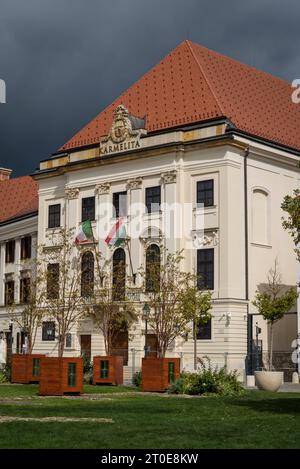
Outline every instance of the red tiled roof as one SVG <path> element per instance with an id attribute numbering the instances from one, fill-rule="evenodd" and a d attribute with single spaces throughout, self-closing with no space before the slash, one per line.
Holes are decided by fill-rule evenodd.
<path id="1" fill-rule="evenodd" d="M 34 212 L 38 210 L 38 184 L 29 176 L 24 176 L 20 177 L 2 181 L 0 183 L 0 222 L 26 215 Z"/>
<path id="2" fill-rule="evenodd" d="M 103 136 L 108 134 L 112 121 L 113 111 L 117 105 L 124 104 L 132 115 L 142 117 L 146 116 L 146 125 L 148 132 L 151 132 L 220 117 L 227 117 L 240 130 L 271 141 L 300 150 L 300 106 L 293 103 L 291 99 L 292 89 L 289 83 L 273 76 L 189 41 L 184 41 L 175 49 L 98 115 L 58 150 L 62 151 L 87 145 L 98 143 Z"/>

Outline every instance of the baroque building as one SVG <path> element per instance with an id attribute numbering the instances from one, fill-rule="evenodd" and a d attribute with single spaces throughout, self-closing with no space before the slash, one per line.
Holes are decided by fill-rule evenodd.
<path id="1" fill-rule="evenodd" d="M 24 332 L 13 323 L 11 309 L 13 303 L 16 314 L 23 309 L 30 286 L 31 271 L 36 254 L 38 219 L 38 187 L 31 177 L 27 176 L 10 179 L 11 170 L 0 167 L 0 366 L 10 359 L 12 351 L 21 353 L 26 345 L 26 338 Z"/>
<path id="2" fill-rule="evenodd" d="M 153 250 L 159 251 L 164 245 L 169 251 L 184 250 L 184 270 L 200 274 L 206 288 L 213 292 L 212 319 L 197 332 L 197 348 L 199 356 L 208 355 L 214 363 L 238 370 L 244 377 L 247 354 L 252 353 L 256 322 L 262 329 L 261 336 L 263 351 L 268 349 L 267 327 L 251 303 L 257 288 L 265 284 L 268 271 L 277 257 L 284 285 L 295 286 L 297 281 L 297 266 L 291 239 L 283 229 L 281 203 L 284 196 L 299 187 L 300 109 L 291 99 L 292 89 L 288 83 L 186 40 L 98 115 L 48 159 L 41 161 L 39 169 L 33 176 L 39 188 L 38 244 L 45 243 L 48 235 L 60 227 L 73 228 L 77 231 L 84 220 L 90 219 L 101 252 L 109 265 L 125 260 L 133 300 L 142 310 L 143 298 L 137 291 L 141 281 L 137 271 Z M 89 319 L 78 323 L 71 332 L 66 353 L 72 355 L 84 352 L 91 357 L 104 353 L 103 338 Z M 129 381 L 133 372 L 140 367 L 145 341 L 145 326 L 142 319 L 131 334 L 120 337 L 114 349 L 125 357 L 125 377 Z M 292 341 L 297 335 L 296 307 L 277 326 L 275 350 L 290 350 Z M 181 356 L 184 369 L 193 369 L 194 345 L 192 335 L 184 340 L 179 338 L 168 351 L 170 355 Z M 35 352 L 57 354 L 55 324 L 47 322 L 38 335 Z M 125 247 L 108 247 L 105 238 L 120 216 L 126 225 L 128 242 Z M 155 354 L 155 336 L 150 329 L 147 339 L 147 347 Z"/>

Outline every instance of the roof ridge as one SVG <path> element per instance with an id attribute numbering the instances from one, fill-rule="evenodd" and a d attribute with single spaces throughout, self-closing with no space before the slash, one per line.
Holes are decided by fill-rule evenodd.
<path id="1" fill-rule="evenodd" d="M 210 90 L 210 91 L 214 98 L 218 106 L 221 113 L 225 116 L 225 113 L 223 108 L 210 83 L 207 77 L 201 64 L 196 56 L 194 51 L 192 47 L 193 42 L 192 44 L 189 40 L 186 40 L 187 45 L 191 53 L 201 72 Z"/>
<path id="2" fill-rule="evenodd" d="M 80 128 L 73 136 L 69 138 L 65 144 L 61 145 L 58 150 L 59 151 L 63 150 L 68 144 L 72 140 L 76 137 L 76 135 L 81 133 L 89 124 L 101 114 L 109 108 L 116 102 L 119 101 L 121 102 L 122 98 L 136 86 L 140 81 L 146 77 L 161 63 L 168 57 L 172 54 L 186 42 L 186 40 L 180 43 L 169 52 L 161 59 L 153 65 L 149 67 L 147 71 L 143 75 L 138 78 L 126 89 L 120 94 L 111 102 L 106 106 L 99 112 L 87 123 Z M 146 116 L 134 116 L 137 117 L 143 118 Z M 106 136 L 104 134 L 102 137 Z"/>
<path id="3" fill-rule="evenodd" d="M 196 47 L 196 48 L 205 49 L 206 51 L 226 60 L 232 62 L 237 65 L 245 67 L 252 70 L 253 71 L 260 74 L 265 75 L 273 79 L 277 80 L 286 85 L 290 86 L 292 84 L 287 80 L 280 77 L 281 76 L 274 75 L 270 72 L 268 72 L 265 70 L 249 64 L 236 58 L 230 56 L 226 54 L 210 48 L 189 40 L 186 40 L 190 45 Z"/>

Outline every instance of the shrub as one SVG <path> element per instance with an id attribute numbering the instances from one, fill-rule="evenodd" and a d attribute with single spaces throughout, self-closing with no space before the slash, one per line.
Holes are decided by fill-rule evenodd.
<path id="1" fill-rule="evenodd" d="M 84 374 L 83 378 L 84 384 L 92 384 L 93 378 L 93 364 L 85 354 L 82 355 L 83 361 L 83 374 Z"/>
<path id="2" fill-rule="evenodd" d="M 91 370 L 86 372 L 85 372 L 83 376 L 84 385 L 85 384 L 92 384 L 93 382 L 93 371 Z"/>
<path id="3" fill-rule="evenodd" d="M 132 378 L 132 384 L 137 387 L 140 387 L 141 385 L 142 379 L 142 375 L 141 371 L 136 371 L 138 372 L 135 372 Z"/>
<path id="4" fill-rule="evenodd" d="M 89 358 L 84 354 L 82 355 L 83 361 L 83 373 L 87 373 L 93 370 L 93 365 Z"/>
<path id="5" fill-rule="evenodd" d="M 0 383 L 2 383 L 9 382 L 11 378 L 11 365 L 7 364 L 0 370 Z"/>
<path id="6" fill-rule="evenodd" d="M 237 371 L 227 371 L 226 367 L 219 368 L 217 366 L 213 368 L 211 365 L 210 360 L 207 359 L 208 365 L 203 362 L 201 363 L 199 372 L 191 373 L 183 372 L 178 380 L 169 388 L 169 392 L 178 394 L 203 395 L 212 394 L 222 396 L 232 396 L 239 395 L 243 392 L 243 388 L 237 377 Z"/>

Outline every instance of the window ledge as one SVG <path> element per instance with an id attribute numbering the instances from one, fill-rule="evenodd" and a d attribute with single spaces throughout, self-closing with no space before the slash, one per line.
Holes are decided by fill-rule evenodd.
<path id="1" fill-rule="evenodd" d="M 56 230 L 58 231 L 63 229 L 63 226 L 60 226 L 56 227 L 52 227 L 54 228 L 48 227 L 46 227 L 46 231 L 49 232 L 54 232 Z"/>
<path id="2" fill-rule="evenodd" d="M 251 245 L 255 247 L 265 248 L 268 249 L 272 249 L 272 245 L 263 243 L 259 243 L 251 242 Z"/>
<path id="3" fill-rule="evenodd" d="M 216 210 L 217 208 L 217 206 L 215 205 L 211 205 L 209 206 L 199 207 L 195 206 L 193 207 L 193 211 L 197 211 L 197 210 L 201 211 L 205 210 L 203 211 Z"/>

